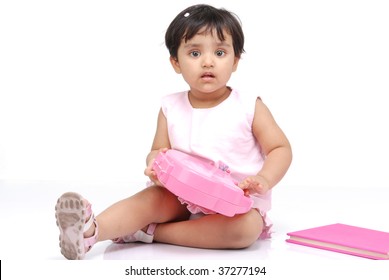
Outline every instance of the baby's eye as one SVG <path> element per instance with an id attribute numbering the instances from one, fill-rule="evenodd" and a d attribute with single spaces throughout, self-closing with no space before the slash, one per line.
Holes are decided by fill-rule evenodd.
<path id="1" fill-rule="evenodd" d="M 217 50 L 215 53 L 217 57 L 218 55 L 220 57 L 225 55 L 225 51 L 221 50 Z"/>
<path id="2" fill-rule="evenodd" d="M 190 52 L 190 55 L 193 57 L 199 57 L 200 56 L 200 52 L 198 51 L 194 51 Z"/>

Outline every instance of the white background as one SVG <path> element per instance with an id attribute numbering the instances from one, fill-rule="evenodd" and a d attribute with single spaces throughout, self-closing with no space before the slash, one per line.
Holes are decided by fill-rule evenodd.
<path id="1" fill-rule="evenodd" d="M 128 193 L 127 185 L 144 181 L 145 158 L 151 146 L 161 97 L 170 93 L 187 89 L 187 85 L 171 68 L 164 42 L 164 34 L 170 21 L 183 9 L 198 1 L 32 1 L 4 1 L 0 3 L 0 205 L 2 228 L 0 242 L 0 254 L 17 262 L 7 263 L 5 274 L 19 280 L 21 275 L 46 274 L 49 266 L 64 279 L 71 275 L 100 273 L 96 266 L 86 270 L 82 264 L 77 274 L 64 263 L 35 263 L 30 260 L 62 259 L 57 246 L 57 229 L 54 222 L 54 204 L 59 191 L 68 190 L 68 182 L 77 183 L 89 190 L 96 209 L 100 210 Z M 364 269 L 368 263 L 355 265 L 353 257 L 349 263 L 322 263 L 331 258 L 348 260 L 347 256 L 286 246 L 286 232 L 339 221 L 388 231 L 387 214 L 389 141 L 387 100 L 389 91 L 389 7 L 386 1 L 367 0 L 363 1 L 254 1 L 225 0 L 221 1 L 201 1 L 233 11 L 241 18 L 246 37 L 245 54 L 229 85 L 246 94 L 261 96 L 291 141 L 294 153 L 294 161 L 287 175 L 275 191 L 273 216 L 277 232 L 273 241 L 256 244 L 261 250 L 251 252 L 260 258 L 249 263 L 255 265 L 266 264 L 270 267 L 266 279 L 279 279 L 274 274 L 285 273 L 293 279 L 301 279 L 301 273 L 316 274 L 316 279 L 329 279 L 337 276 L 370 274 L 380 270 Z M 130 262 L 126 261 L 122 267 L 111 268 L 106 264 L 98 267 L 120 278 Z M 91 258 L 100 258 L 107 246 L 103 243 L 93 251 Z M 123 253 L 126 259 L 133 258 L 131 250 Z M 241 252 L 243 257 L 251 256 L 250 249 Z M 138 249 L 146 254 L 156 247 Z M 20 267 L 19 258 L 30 259 Z"/>
<path id="2" fill-rule="evenodd" d="M 146 155 L 149 151 L 154 134 L 160 98 L 166 94 L 187 89 L 182 77 L 174 73 L 168 61 L 168 53 L 164 45 L 164 31 L 176 14 L 196 1 L 78 1 L 1 1 L 0 9 L 0 180 L 16 180 L 106 182 L 125 182 L 142 181 Z M 217 7 L 224 7 L 238 14 L 242 22 L 246 37 L 246 51 L 238 69 L 229 84 L 247 94 L 260 95 L 271 110 L 293 145 L 294 157 L 293 165 L 282 183 L 289 186 L 352 187 L 388 187 L 387 163 L 389 148 L 387 97 L 389 92 L 389 11 L 387 1 L 257 1 L 255 7 L 238 1 L 205 1 Z"/>

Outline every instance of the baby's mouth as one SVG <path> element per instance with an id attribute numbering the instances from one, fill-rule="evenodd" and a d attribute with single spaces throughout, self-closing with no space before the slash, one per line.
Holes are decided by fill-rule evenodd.
<path id="1" fill-rule="evenodd" d="M 215 77 L 212 73 L 208 72 L 207 73 L 203 73 L 201 77 L 202 78 L 206 78 L 204 79 L 210 78 L 214 78 Z"/>

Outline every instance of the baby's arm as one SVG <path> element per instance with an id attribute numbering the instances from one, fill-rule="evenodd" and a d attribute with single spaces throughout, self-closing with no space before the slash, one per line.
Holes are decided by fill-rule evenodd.
<path id="1" fill-rule="evenodd" d="M 164 151 L 170 148 L 170 143 L 168 135 L 166 118 L 161 109 L 158 116 L 157 127 L 151 150 L 147 156 L 146 161 L 146 168 L 144 174 L 149 177 L 151 181 L 158 185 L 161 185 L 157 178 L 156 173 L 153 171 L 152 166 L 155 158 L 159 152 Z"/>
<path id="2" fill-rule="evenodd" d="M 262 168 L 255 176 L 251 176 L 243 180 L 239 185 L 245 192 L 245 194 L 254 194 L 256 193 L 263 194 L 276 185 L 283 177 L 287 171 L 291 163 L 292 157 L 292 153 L 290 144 L 287 138 L 281 129 L 275 121 L 271 113 L 265 104 L 259 99 L 256 102 L 255 112 L 252 129 L 255 136 L 260 145 L 265 156 L 265 160 Z"/>

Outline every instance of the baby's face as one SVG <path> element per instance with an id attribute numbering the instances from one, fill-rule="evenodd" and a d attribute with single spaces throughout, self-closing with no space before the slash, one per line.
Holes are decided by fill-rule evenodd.
<path id="1" fill-rule="evenodd" d="M 215 31 L 209 32 L 201 32 L 201 31 L 188 41 L 182 40 L 177 53 L 177 59 L 171 59 L 171 62 L 176 72 L 182 74 L 185 81 L 189 84 L 191 91 L 195 90 L 203 93 L 214 92 L 225 87 L 232 74 L 237 68 L 239 58 L 235 57 L 232 38 L 228 33 L 224 34 L 225 40 L 221 41 L 218 37 Z"/>

